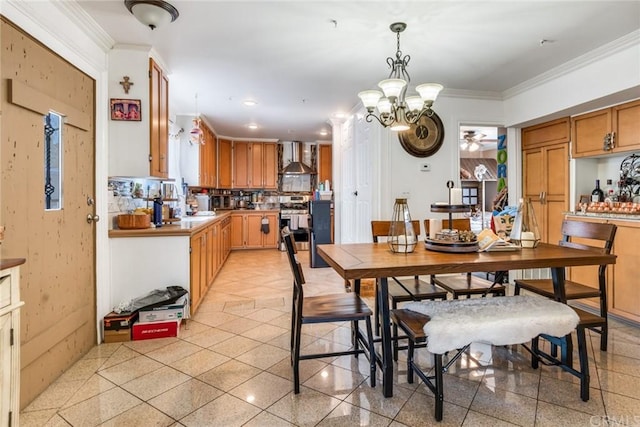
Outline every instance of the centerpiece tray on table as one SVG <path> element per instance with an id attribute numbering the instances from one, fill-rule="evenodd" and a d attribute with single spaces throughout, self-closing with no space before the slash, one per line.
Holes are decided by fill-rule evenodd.
<path id="1" fill-rule="evenodd" d="M 478 251 L 478 243 L 476 235 L 470 231 L 462 231 L 445 229 L 438 233 L 436 233 L 436 239 L 426 238 L 425 241 L 425 248 L 428 250 L 443 252 L 461 253 L 474 252 Z"/>

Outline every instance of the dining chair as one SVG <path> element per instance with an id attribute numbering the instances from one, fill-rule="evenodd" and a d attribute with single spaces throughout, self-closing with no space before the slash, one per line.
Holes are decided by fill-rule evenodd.
<path id="1" fill-rule="evenodd" d="M 615 224 L 588 222 L 571 220 L 564 220 L 562 224 L 562 239 L 559 243 L 560 246 L 594 251 L 605 254 L 610 254 L 616 233 L 617 228 Z M 598 265 L 597 284 L 580 283 L 572 280 L 565 280 L 564 293 L 564 301 L 591 298 L 597 298 L 599 305 L 599 316 L 602 320 L 599 325 L 590 325 L 588 328 L 601 335 L 600 349 L 606 351 L 608 342 L 606 271 L 606 265 Z M 517 279 L 515 283 L 514 294 L 518 295 L 523 290 L 554 299 L 558 299 L 554 292 L 553 284 L 551 279 Z M 594 323 L 592 318 L 589 323 Z M 583 314 L 581 318 L 587 316 Z"/>
<path id="2" fill-rule="evenodd" d="M 495 296 L 502 296 L 506 295 L 506 288 L 503 283 L 503 279 L 506 272 L 495 272 L 493 281 L 481 278 L 469 273 L 434 275 L 431 276 L 431 282 L 436 285 L 444 289 L 452 294 L 453 299 L 457 299 L 461 296 L 469 298 L 473 295 L 480 295 L 484 297 L 488 294 Z M 452 219 L 451 228 L 461 231 L 471 231 L 471 224 L 469 218 Z M 429 235 L 429 220 L 425 218 L 424 223 L 426 234 Z M 448 225 L 446 220 L 442 222 Z"/>
<path id="3" fill-rule="evenodd" d="M 299 361 L 303 360 L 348 355 L 358 355 L 364 352 L 370 363 L 370 381 L 371 387 L 375 387 L 376 368 L 376 359 L 371 320 L 372 312 L 365 302 L 355 292 L 323 295 L 304 297 L 304 287 L 305 281 L 301 264 L 297 259 L 295 246 L 290 234 L 282 234 L 293 275 L 293 294 L 291 340 L 291 363 L 293 368 L 294 384 L 294 393 L 298 394 L 300 390 Z M 308 354 L 301 354 L 302 325 L 308 324 L 346 322 L 351 322 L 353 347 L 348 350 Z M 365 321 L 366 327 L 366 335 L 361 331 L 358 323 L 361 319 Z"/>
<path id="4" fill-rule="evenodd" d="M 421 280 L 417 275 L 410 278 L 404 278 L 390 277 L 388 281 L 388 292 L 392 310 L 398 308 L 398 304 L 403 302 L 427 300 L 447 300 L 447 292 L 432 283 Z M 389 236 L 391 221 L 377 221 L 371 221 L 373 243 L 377 243 L 381 237 L 385 238 Z M 405 346 L 399 346 L 398 341 L 407 337 L 398 337 L 398 328 L 395 322 L 392 326 L 393 350 L 394 360 L 397 360 L 399 350 L 408 348 Z M 380 314 L 378 297 L 375 302 L 376 335 L 379 335 L 380 327 Z M 420 225 L 419 220 L 413 220 L 412 223 L 416 237 L 420 235 Z"/>

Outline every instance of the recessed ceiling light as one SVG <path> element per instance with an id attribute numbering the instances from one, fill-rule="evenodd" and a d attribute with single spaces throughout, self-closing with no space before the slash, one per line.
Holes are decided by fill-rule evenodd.
<path id="1" fill-rule="evenodd" d="M 256 101 L 252 99 L 247 99 L 243 101 L 243 105 L 251 107 L 257 105 L 257 101 Z"/>
<path id="2" fill-rule="evenodd" d="M 345 113 L 339 112 L 337 112 L 332 115 L 336 118 L 342 118 L 346 117 Z"/>
<path id="3" fill-rule="evenodd" d="M 324 129 L 320 131 L 320 135 L 323 136 L 324 136 L 328 135 L 328 131 Z"/>
<path id="4" fill-rule="evenodd" d="M 258 129 L 258 125 L 254 123 L 251 123 L 247 125 L 248 128 L 252 130 L 254 130 Z"/>

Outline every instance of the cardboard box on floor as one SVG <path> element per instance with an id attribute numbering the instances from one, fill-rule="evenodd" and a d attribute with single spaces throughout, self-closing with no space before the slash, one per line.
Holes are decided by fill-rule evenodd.
<path id="1" fill-rule="evenodd" d="M 188 318 L 189 316 L 188 293 L 174 303 L 166 305 L 154 307 L 147 309 L 140 309 L 139 316 L 138 322 L 142 323 L 162 321 L 173 320 L 179 320 Z"/>
<path id="2" fill-rule="evenodd" d="M 112 312 L 104 317 L 103 322 L 104 333 L 103 335 L 105 343 L 110 343 L 131 341 L 131 327 L 138 317 L 138 313 L 119 313 Z"/>
<path id="3" fill-rule="evenodd" d="M 176 337 L 178 336 L 181 323 L 181 319 L 176 319 L 172 320 L 168 320 L 152 322 L 144 322 L 146 323 L 136 322 L 132 328 L 132 338 L 134 341 L 139 340 L 143 340 L 157 338 Z"/>

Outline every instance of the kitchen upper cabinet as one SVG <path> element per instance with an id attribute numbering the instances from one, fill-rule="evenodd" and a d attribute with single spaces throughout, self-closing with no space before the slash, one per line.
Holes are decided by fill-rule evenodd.
<path id="1" fill-rule="evenodd" d="M 572 156 L 576 158 L 580 157 L 597 156 L 609 153 L 619 153 L 640 150 L 640 100 L 635 101 L 572 117 L 571 121 L 572 137 Z"/>
<path id="2" fill-rule="evenodd" d="M 277 143 L 263 143 L 262 147 L 263 165 L 263 182 L 262 188 L 270 190 L 277 190 L 278 169 L 277 160 Z"/>
<path id="3" fill-rule="evenodd" d="M 199 148 L 199 185 L 202 187 L 216 187 L 218 182 L 217 169 L 217 140 L 216 136 L 210 128 L 203 123 L 201 123 L 201 129 L 203 133 L 203 143 Z"/>
<path id="4" fill-rule="evenodd" d="M 233 162 L 232 157 L 233 149 L 233 144 L 231 140 L 223 139 L 218 139 L 218 188 L 225 189 L 232 189 L 232 166 Z"/>
<path id="5" fill-rule="evenodd" d="M 561 238 L 561 224 L 569 204 L 569 143 L 560 143 L 528 149 L 522 151 L 523 169 L 523 196 L 531 200 L 539 227 L 542 242 L 551 243 L 557 243 Z"/>
<path id="6" fill-rule="evenodd" d="M 167 77 L 158 64 L 151 58 L 149 58 L 149 96 L 150 144 L 149 153 L 150 171 L 150 175 L 164 178 L 168 177 L 168 127 L 169 123 L 168 118 L 168 88 L 169 82 Z"/>
<path id="7" fill-rule="evenodd" d="M 319 157 L 318 178 L 318 182 L 322 183 L 328 180 L 333 184 L 332 173 L 332 145 L 325 144 L 321 144 L 319 147 Z"/>
<path id="8" fill-rule="evenodd" d="M 251 179 L 250 175 L 251 171 L 250 164 L 251 162 L 250 143 L 234 141 L 233 146 L 233 180 L 232 182 L 233 188 L 240 188 L 238 189 L 250 188 L 250 183 Z"/>
<path id="9" fill-rule="evenodd" d="M 558 143 L 569 143 L 571 135 L 570 129 L 571 125 L 569 116 L 564 118 L 528 127 L 522 129 L 522 150 L 526 149 L 550 145 Z"/>
<path id="10" fill-rule="evenodd" d="M 233 188 L 240 189 L 277 189 L 277 147 L 275 143 L 240 142 L 236 141 L 233 145 Z"/>
<path id="11" fill-rule="evenodd" d="M 254 212 L 250 213 L 233 213 L 231 217 L 231 249 L 248 249 L 271 248 L 277 248 L 278 238 L 278 214 L 274 212 Z M 268 223 L 269 233 L 262 232 L 262 222 L 264 218 Z"/>

